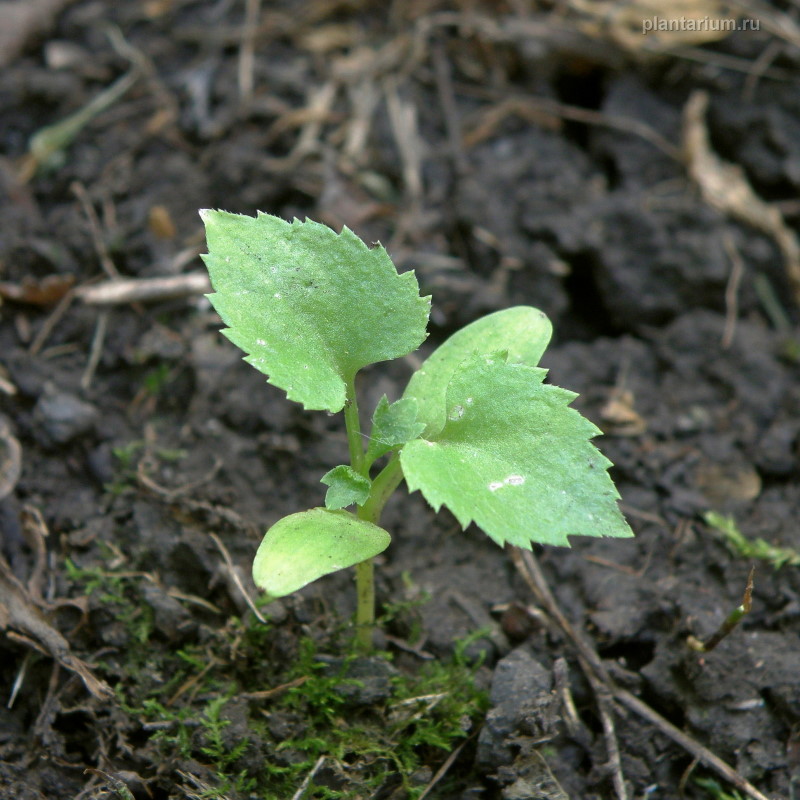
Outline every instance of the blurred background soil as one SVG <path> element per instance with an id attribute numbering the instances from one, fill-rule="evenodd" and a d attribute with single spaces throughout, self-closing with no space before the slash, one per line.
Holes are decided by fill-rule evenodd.
<path id="1" fill-rule="evenodd" d="M 490 689 L 487 717 L 465 726 L 465 747 L 417 753 L 424 769 L 364 790 L 358 754 L 329 759 L 306 785 L 304 797 L 573 798 L 790 797 L 800 791 L 800 124 L 800 3 L 676 0 L 672 2 L 269 0 L 34 0 L 0 3 L 0 516 L 3 558 L 0 571 L 0 796 L 16 800 L 300 797 L 300 780 L 279 795 L 265 782 L 264 763 L 288 764 L 280 742 L 298 738 L 305 722 L 246 694 L 276 687 L 308 636 L 336 656 L 330 633 L 354 610 L 350 575 L 335 575 L 268 609 L 268 633 L 255 644 L 249 565 L 263 531 L 285 514 L 323 503 L 320 475 L 347 457 L 341 420 L 301 411 L 242 362 L 204 297 L 202 207 L 313 218 L 385 245 L 400 270 L 416 269 L 423 293 L 433 294 L 431 337 L 419 354 L 366 371 L 364 407 L 398 396 L 413 366 L 450 332 L 486 313 L 522 303 L 540 307 L 554 322 L 555 339 L 543 362 L 552 382 L 581 393 L 574 405 L 605 430 L 597 445 L 609 456 L 635 540 L 573 540 L 573 549 L 536 552 L 556 604 L 599 660 L 595 671 L 505 553 L 474 528 L 463 533 L 446 511 L 436 516 L 416 494 L 391 502 L 383 521 L 395 540 L 379 566 L 379 601 L 413 604 L 413 625 L 387 622 L 381 643 L 406 673 L 449 658 L 465 636 L 479 685 Z M 232 686 L 221 709 L 228 737 L 249 743 L 224 763 L 238 784 L 209 768 L 208 724 L 172 748 L 156 735 L 210 711 L 199 684 L 210 673 Z M 752 611 L 718 649 L 698 654 L 685 639 L 709 637 L 741 600 L 753 564 Z M 657 720 L 604 695 L 597 675 L 646 704 Z M 727 516 L 744 541 L 706 521 L 709 510 Z M 736 770 L 726 781 L 706 757 L 710 752 Z M 153 721 L 154 703 L 184 717 Z M 242 660 L 242 642 L 263 661 Z M 670 734 L 664 719 L 697 747 Z"/>

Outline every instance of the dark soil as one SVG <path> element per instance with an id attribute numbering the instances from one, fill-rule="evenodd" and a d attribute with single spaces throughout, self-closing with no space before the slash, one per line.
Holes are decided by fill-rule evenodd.
<path id="1" fill-rule="evenodd" d="M 218 334 L 220 323 L 201 294 L 99 307 L 86 302 L 85 288 L 114 276 L 142 279 L 200 271 L 201 207 L 315 218 L 385 244 L 401 270 L 414 267 L 434 306 L 428 351 L 457 327 L 493 310 L 521 304 L 537 305 L 553 319 L 557 338 L 543 360 L 553 382 L 581 393 L 574 405 L 607 432 L 597 443 L 610 459 L 635 540 L 574 540 L 572 549 L 542 549 L 536 554 L 562 612 L 590 642 L 614 680 L 773 799 L 800 792 L 800 297 L 776 237 L 708 203 L 681 158 L 683 108 L 694 91 L 709 92 L 709 142 L 796 231 L 800 217 L 800 55 L 796 3 L 763 6 L 760 28 L 694 42 L 620 34 L 613 19 L 566 3 L 396 2 L 110 2 L 82 0 L 43 9 L 31 28 L 4 7 L 18 29 L 0 52 L 0 297 L 0 519 L 4 560 L 0 574 L 0 799 L 292 798 L 323 755 L 303 797 L 415 797 L 476 798 L 621 798 L 620 774 L 629 798 L 730 797 L 730 785 L 644 717 L 612 704 L 619 758 L 616 787 L 600 707 L 570 638 L 542 613 L 508 556 L 475 528 L 463 532 L 445 510 L 436 516 L 417 494 L 392 500 L 382 521 L 395 540 L 379 564 L 379 602 L 394 605 L 377 643 L 393 660 L 351 660 L 348 641 L 354 598 L 349 574 L 332 575 L 253 617 L 240 587 L 256 598 L 248 568 L 263 531 L 285 514 L 322 503 L 321 475 L 347 457 L 341 420 L 291 405 Z M 416 739 L 411 775 L 398 763 L 366 790 L 370 755 L 321 743 L 298 745 L 323 717 L 342 730 L 368 719 L 390 729 L 398 681 L 438 681 L 424 671 L 448 666 L 451 685 L 417 692 L 470 703 L 442 746 Z M 43 164 L 26 158 L 30 136 L 80 110 L 132 69 L 138 80 Z M 374 367 L 363 376 L 364 408 L 402 391 L 410 363 Z M 751 612 L 714 651 L 698 654 L 686 637 L 708 638 L 740 603 L 751 566 L 756 566 Z M 732 547 L 704 517 L 708 510 L 731 516 L 753 548 Z M 469 683 L 490 691 L 488 710 L 470 695 Z M 432 706 L 431 721 L 445 731 L 453 720 Z M 402 729 L 420 735 L 423 710 Z M 291 778 L 268 784 L 264 765 Z M 15 442 L 21 449 L 21 475 L 14 474 Z M 310 686 L 340 699 L 316 701 Z M 295 679 L 297 687 L 258 697 Z"/>

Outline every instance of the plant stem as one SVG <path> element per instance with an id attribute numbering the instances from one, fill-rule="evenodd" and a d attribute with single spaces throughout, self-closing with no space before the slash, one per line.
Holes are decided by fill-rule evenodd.
<path id="1" fill-rule="evenodd" d="M 356 641 L 359 649 L 367 651 L 371 648 L 372 630 L 375 614 L 374 567 L 372 559 L 368 559 L 355 566 L 357 599 L 356 622 Z M 344 413 L 350 460 L 352 468 L 361 474 L 367 473 L 363 444 L 361 440 L 360 421 L 355 386 L 355 375 L 346 381 L 346 398 Z M 363 507 L 359 507 L 357 514 L 361 519 L 373 520 L 365 516 Z"/>
<path id="2" fill-rule="evenodd" d="M 357 608 L 356 613 L 356 641 L 359 648 L 366 651 L 372 648 L 372 630 L 375 620 L 374 564 L 372 559 L 368 559 L 355 566 L 356 576 Z M 403 478 L 399 456 L 395 453 L 384 468 L 376 477 L 372 484 L 370 495 L 363 505 L 358 507 L 357 516 L 361 519 L 374 524 L 378 524 L 381 513 L 386 503 Z M 354 376 L 346 382 L 346 401 L 344 409 L 345 421 L 351 465 L 354 470 L 367 477 L 371 464 L 367 462 L 361 436 L 359 415 Z"/>
<path id="3" fill-rule="evenodd" d="M 352 468 L 363 475 L 364 472 L 364 451 L 361 436 L 359 414 L 355 388 L 355 378 L 354 376 L 346 382 L 346 400 L 344 408 L 344 413 L 350 459 Z"/>
<path id="4" fill-rule="evenodd" d="M 366 652 L 372 649 L 372 631 L 374 626 L 375 610 L 374 565 L 373 559 L 368 559 L 355 566 L 356 578 L 357 605 L 356 616 L 356 644 L 359 650 Z"/>
<path id="5" fill-rule="evenodd" d="M 364 651 L 370 650 L 372 645 L 372 634 L 375 618 L 374 559 L 368 559 L 356 565 L 356 582 L 357 600 L 356 623 L 357 628 L 356 637 L 357 646 Z M 395 453 L 389 462 L 373 481 L 371 493 L 364 505 L 358 508 L 357 515 L 360 519 L 376 524 L 386 503 L 403 478 L 399 457 Z"/>
<path id="6" fill-rule="evenodd" d="M 743 617 L 751 612 L 752 602 L 752 595 L 755 567 L 751 567 L 748 577 L 742 603 L 739 607 L 733 610 L 715 633 L 708 640 L 702 641 L 693 636 L 687 637 L 687 643 L 689 647 L 698 652 L 705 653 L 709 652 L 713 649 L 729 634 L 733 631 Z"/>
<path id="7" fill-rule="evenodd" d="M 362 519 L 377 524 L 385 504 L 402 481 L 403 475 L 398 454 L 395 453 L 373 481 L 370 495 L 358 512 L 358 516 Z"/>

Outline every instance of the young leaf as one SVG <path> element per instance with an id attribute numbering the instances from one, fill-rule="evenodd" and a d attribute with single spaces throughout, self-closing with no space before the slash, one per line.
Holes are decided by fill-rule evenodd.
<path id="1" fill-rule="evenodd" d="M 386 549 L 390 542 L 390 535 L 378 526 L 359 519 L 349 512 L 315 508 L 285 517 L 276 523 L 267 531 L 254 559 L 253 576 L 256 585 L 272 597 L 283 597 L 325 575 L 356 564 L 372 557 Z"/>
<path id="2" fill-rule="evenodd" d="M 311 221 L 290 223 L 260 212 L 256 218 L 219 211 L 201 211 L 206 228 L 209 252 L 204 258 L 215 292 L 208 297 L 227 326 L 225 335 L 248 354 L 245 360 L 267 375 L 270 383 L 285 390 L 289 398 L 301 403 L 308 409 L 340 411 L 345 405 L 346 387 L 360 368 L 372 363 L 400 357 L 414 350 L 424 339 L 431 298 L 420 298 L 418 284 L 412 271 L 399 275 L 383 247 L 369 248 L 347 227 L 339 235 L 324 225 Z"/>
<path id="3" fill-rule="evenodd" d="M 425 428 L 424 424 L 417 421 L 418 411 L 418 403 L 415 397 L 402 398 L 390 405 L 385 394 L 379 402 L 373 415 L 373 425 L 367 451 L 367 460 L 370 464 L 376 459 L 390 451 L 395 447 L 419 436 Z"/>
<path id="4" fill-rule="evenodd" d="M 325 501 L 326 508 L 332 510 L 340 509 L 353 504 L 363 504 L 369 496 L 372 482 L 366 477 L 360 474 L 348 465 L 340 465 L 327 472 L 319 481 L 328 486 Z"/>
<path id="5" fill-rule="evenodd" d="M 456 332 L 432 353 L 412 377 L 404 393 L 404 398 L 415 397 L 419 401 L 418 420 L 426 425 L 424 435 L 428 437 L 434 436 L 440 432 L 446 421 L 446 391 L 453 375 L 460 365 L 472 356 L 507 351 L 509 362 L 536 366 L 552 335 L 552 325 L 544 313 L 532 307 L 517 306 L 485 316 Z"/>
<path id="6" fill-rule="evenodd" d="M 474 520 L 494 541 L 529 548 L 532 542 L 569 546 L 569 535 L 629 537 L 633 535 L 617 507 L 618 494 L 606 470 L 611 464 L 588 440 L 601 431 L 568 405 L 576 394 L 542 382 L 547 371 L 519 363 L 508 363 L 502 354 L 473 357 L 455 370 L 446 393 L 446 421 L 438 435 L 408 442 L 399 455 L 409 490 L 419 489 L 436 511 L 445 503 L 464 527 Z"/>

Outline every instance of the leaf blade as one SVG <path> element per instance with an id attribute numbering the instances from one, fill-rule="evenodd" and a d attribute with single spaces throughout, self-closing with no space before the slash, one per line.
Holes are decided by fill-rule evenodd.
<path id="1" fill-rule="evenodd" d="M 339 235 L 325 225 L 311 221 L 291 223 L 261 212 L 255 217 L 208 210 L 200 212 L 206 228 L 209 253 L 204 258 L 214 290 L 208 297 L 226 325 L 225 335 L 247 353 L 246 361 L 269 376 L 267 381 L 285 390 L 289 398 L 303 404 L 305 408 L 335 412 L 344 408 L 346 384 L 365 365 L 406 355 L 424 341 L 431 298 L 421 298 L 414 272 L 398 273 L 383 247 L 370 248 L 346 227 Z"/>
<path id="2" fill-rule="evenodd" d="M 446 422 L 445 401 L 447 388 L 455 372 L 462 363 L 476 355 L 508 351 L 508 361 L 536 366 L 552 336 L 552 325 L 544 313 L 532 307 L 517 306 L 487 315 L 456 332 L 434 351 L 412 377 L 402 397 L 415 397 L 418 402 L 418 420 L 425 424 L 424 436 L 435 436 Z"/>
<path id="3" fill-rule="evenodd" d="M 328 486 L 325 499 L 325 507 L 330 510 L 337 510 L 353 504 L 363 505 L 369 496 L 372 484 L 368 478 L 360 474 L 348 465 L 340 465 L 330 470 L 319 481 Z"/>
<path id="4" fill-rule="evenodd" d="M 359 519 L 349 512 L 315 508 L 283 517 L 267 531 L 256 554 L 253 564 L 253 577 L 256 585 L 272 597 L 284 597 L 327 574 L 352 566 L 376 555 L 388 547 L 391 540 L 389 534 L 377 525 Z"/>
<path id="5" fill-rule="evenodd" d="M 446 504 L 464 528 L 473 520 L 501 546 L 507 542 L 527 549 L 535 542 L 568 546 L 570 535 L 629 537 L 633 535 L 617 506 L 618 494 L 606 470 L 611 463 L 588 441 L 601 431 L 569 406 L 575 394 L 543 383 L 545 370 L 518 363 L 508 363 L 501 355 L 471 358 L 456 370 L 448 387 L 446 422 L 439 434 L 407 443 L 399 455 L 409 491 L 420 490 L 435 510 Z"/>
<path id="6" fill-rule="evenodd" d="M 373 425 L 370 436 L 366 457 L 369 464 L 396 447 L 404 444 L 408 441 L 419 436 L 425 428 L 424 424 L 417 421 L 418 411 L 418 404 L 416 398 L 411 397 L 399 399 L 393 403 L 389 404 L 387 397 L 383 395 L 377 406 L 373 415 Z"/>

